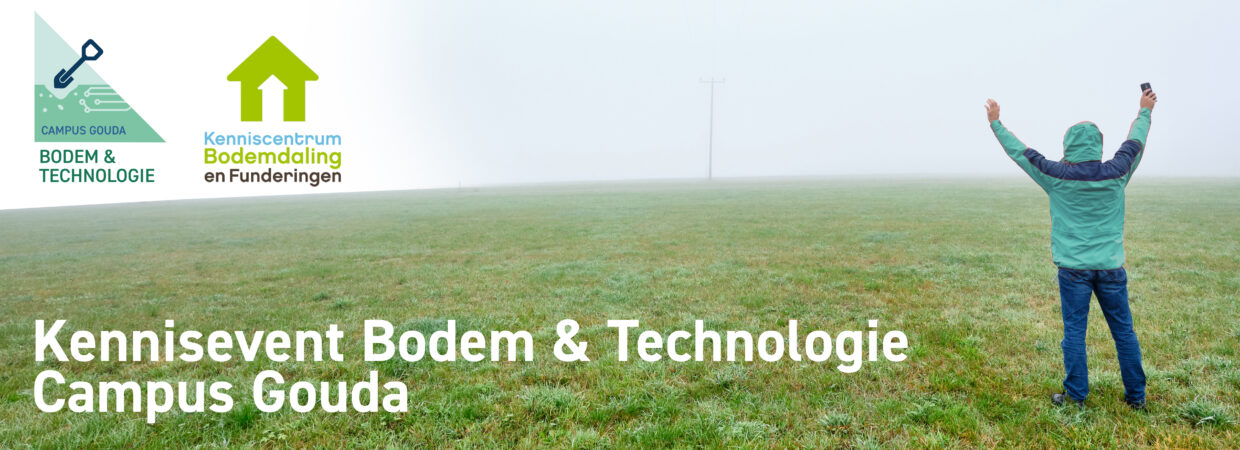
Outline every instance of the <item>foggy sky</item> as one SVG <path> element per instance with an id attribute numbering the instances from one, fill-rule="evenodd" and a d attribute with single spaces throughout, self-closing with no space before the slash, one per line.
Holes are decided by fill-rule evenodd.
<path id="1" fill-rule="evenodd" d="M 991 96 L 1001 104 L 1003 122 L 1016 136 L 1053 159 L 1061 158 L 1063 132 L 1074 123 L 1090 119 L 1101 127 L 1108 159 L 1123 140 L 1138 109 L 1139 84 L 1148 80 L 1159 94 L 1146 152 L 1136 176 L 1238 176 L 1240 172 L 1232 131 L 1240 121 L 1240 66 L 1235 48 L 1240 7 L 1228 2 L 1009 2 L 648 0 L 395 1 L 341 2 L 309 0 L 296 4 L 226 0 L 202 4 L 139 0 L 119 6 L 84 0 L 5 2 L 0 27 L 15 62 L 34 61 L 33 10 L 74 46 L 88 37 L 107 44 L 107 57 L 89 63 L 167 142 L 115 145 L 127 165 L 158 168 L 159 185 L 40 183 L 39 143 L 33 143 L 29 69 L 0 71 L 0 104 L 8 105 L 0 144 L 16 152 L 0 168 L 0 191 L 21 194 L 0 196 L 0 209 L 159 200 L 587 181 L 705 178 L 707 170 L 709 87 L 702 78 L 722 78 L 715 97 L 714 175 L 718 177 L 817 176 L 1025 176 L 1004 153 L 988 128 L 982 103 Z M 203 132 L 338 133 L 343 136 L 345 182 L 335 185 L 204 183 Z M 307 121 L 239 122 L 239 87 L 225 76 L 269 36 L 277 36 L 321 76 L 307 87 Z"/>
<path id="2" fill-rule="evenodd" d="M 1238 119 L 1236 45 L 1240 34 L 1228 21 L 1240 16 L 1235 5 L 1222 2 L 1028 2 L 1024 6 L 997 2 L 799 2 L 685 1 L 585 2 L 564 0 L 523 2 L 440 2 L 411 6 L 414 23 L 395 18 L 409 30 L 407 45 L 418 48 L 419 57 L 408 69 L 419 74 L 409 88 L 426 113 L 417 117 L 437 148 L 452 150 L 452 165 L 463 184 L 705 176 L 706 171 L 709 89 L 699 78 L 726 77 L 715 97 L 715 176 L 867 174 L 1020 174 L 989 133 L 982 104 L 989 96 L 1001 103 L 1004 123 L 1025 142 L 1056 160 L 1062 156 L 1062 135 L 1069 126 L 1085 119 L 1098 123 L 1105 136 L 1105 159 L 1118 147 L 1138 109 L 1139 83 L 1150 81 L 1160 96 L 1140 173 L 1167 175 L 1238 175 L 1240 166 L 1231 150 L 1231 129 Z"/>

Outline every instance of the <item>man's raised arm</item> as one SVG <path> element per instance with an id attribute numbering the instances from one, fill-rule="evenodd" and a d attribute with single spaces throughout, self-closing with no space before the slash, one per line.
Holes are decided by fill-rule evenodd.
<path id="1" fill-rule="evenodd" d="M 1013 135 L 999 120 L 1000 106 L 992 99 L 988 99 L 985 105 L 990 126 L 999 142 L 1010 158 L 1040 186 L 1045 190 L 1049 189 L 1050 178 L 1035 167 L 1028 158 L 1034 155 L 1041 156 L 1037 151 L 1030 148 Z"/>
<path id="2" fill-rule="evenodd" d="M 1126 184 L 1139 164 L 1142 158 L 1151 122 L 1152 109 L 1157 101 L 1156 95 L 1151 90 L 1147 90 L 1142 93 L 1139 112 L 1137 118 L 1132 123 L 1127 139 L 1111 160 L 1106 163 L 1114 166 L 1123 173 L 1123 180 Z"/>

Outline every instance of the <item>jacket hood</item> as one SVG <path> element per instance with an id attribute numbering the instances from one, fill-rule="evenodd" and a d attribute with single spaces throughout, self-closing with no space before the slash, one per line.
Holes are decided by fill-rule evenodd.
<path id="1" fill-rule="evenodd" d="M 1078 123 L 1069 128 L 1064 137 L 1064 155 L 1063 162 L 1076 163 L 1091 161 L 1100 161 L 1102 156 L 1103 135 L 1094 123 L 1086 121 Z"/>

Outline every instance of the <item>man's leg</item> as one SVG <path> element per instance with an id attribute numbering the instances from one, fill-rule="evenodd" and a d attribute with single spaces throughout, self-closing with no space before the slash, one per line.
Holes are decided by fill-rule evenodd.
<path id="1" fill-rule="evenodd" d="M 1093 290 L 1093 272 L 1060 268 L 1058 276 L 1061 298 L 1061 311 L 1064 328 L 1064 336 L 1061 344 L 1066 375 L 1063 384 L 1066 394 L 1078 402 L 1084 402 L 1088 393 L 1088 373 L 1085 341 L 1091 295 Z"/>
<path id="2" fill-rule="evenodd" d="M 1100 272 L 1096 287 L 1096 293 L 1101 310 L 1105 317 L 1116 346 L 1121 374 L 1125 388 L 1125 400 L 1134 406 L 1143 405 L 1145 398 L 1145 390 L 1146 380 L 1142 365 L 1142 360 L 1139 343 L 1133 327 L 1128 298 L 1126 270 L 1120 269 Z"/>

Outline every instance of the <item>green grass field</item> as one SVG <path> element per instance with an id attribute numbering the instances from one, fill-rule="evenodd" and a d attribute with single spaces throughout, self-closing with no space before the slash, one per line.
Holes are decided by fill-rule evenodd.
<path id="1" fill-rule="evenodd" d="M 1059 299 L 1050 255 L 1048 201 L 1030 180 L 772 180 L 548 186 L 189 201 L 0 212 L 0 447 L 135 446 L 141 447 L 222 446 L 548 446 L 957 447 L 1235 446 L 1240 430 L 1240 180 L 1165 180 L 1138 177 L 1128 189 L 1127 246 L 1132 307 L 1149 380 L 1149 411 L 1136 413 L 1124 406 L 1114 347 L 1095 303 L 1088 338 L 1092 388 L 1087 409 L 1054 408 L 1047 399 L 1061 382 Z M 71 329 L 161 330 L 165 318 L 197 330 L 321 329 L 338 322 L 350 337 L 346 363 L 35 363 L 34 320 L 67 318 Z M 604 321 L 631 318 L 658 330 L 690 329 L 697 318 L 718 329 L 777 330 L 797 318 L 804 329 L 863 330 L 869 317 L 908 334 L 911 345 L 906 361 L 867 363 L 855 375 L 838 372 L 834 362 L 687 363 L 615 362 L 614 334 Z M 34 375 L 52 367 L 73 380 L 229 380 L 238 404 L 230 413 L 167 414 L 148 426 L 142 413 L 47 414 L 36 411 L 32 391 Z M 361 322 L 383 317 L 402 329 L 434 330 L 455 318 L 462 329 L 527 329 L 536 335 L 535 362 L 365 363 L 360 355 Z M 408 414 L 259 413 L 248 401 L 253 376 L 269 367 L 291 380 L 361 381 L 371 369 L 409 384 Z M 564 364 L 551 357 L 556 321 L 578 319 L 596 361 Z"/>

